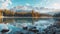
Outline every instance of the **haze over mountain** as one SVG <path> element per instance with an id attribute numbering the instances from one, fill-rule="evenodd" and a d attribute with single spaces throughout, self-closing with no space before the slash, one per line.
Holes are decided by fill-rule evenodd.
<path id="1" fill-rule="evenodd" d="M 34 12 L 43 13 L 47 14 L 45 13 L 53 15 L 54 14 L 60 12 L 60 9 L 55 9 L 51 8 L 53 9 L 49 8 L 42 7 L 38 7 L 26 6 L 17 6 L 10 9 L 11 10 L 17 12 L 32 12 L 30 11 L 34 10 Z"/>

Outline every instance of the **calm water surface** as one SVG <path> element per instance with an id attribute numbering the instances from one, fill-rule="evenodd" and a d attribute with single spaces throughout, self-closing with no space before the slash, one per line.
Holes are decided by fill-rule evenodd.
<path id="1" fill-rule="evenodd" d="M 5 22 L 5 23 L 8 23 L 8 26 L 7 25 L 8 29 L 12 30 L 9 32 L 9 34 L 12 34 L 13 32 L 15 32 L 15 31 L 23 31 L 22 27 L 28 26 L 27 27 L 32 27 L 32 26 L 35 26 L 38 30 L 42 31 L 43 29 L 45 29 L 51 25 L 53 25 L 55 23 L 55 20 L 53 18 L 39 18 L 39 19 L 32 19 L 32 18 L 3 18 L 3 19 L 0 19 L 0 22 L 3 22 L 0 24 L 0 30 L 3 29 L 1 27 L 5 27 L 1 25 L 4 25 L 4 24 L 2 24 L 3 23 Z M 12 33 L 11 33 L 12 32 Z"/>

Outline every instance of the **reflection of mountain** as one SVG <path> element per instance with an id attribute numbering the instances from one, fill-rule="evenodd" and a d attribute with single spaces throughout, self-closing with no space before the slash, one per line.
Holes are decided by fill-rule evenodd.
<path id="1" fill-rule="evenodd" d="M 32 18 L 3 18 L 3 22 L 7 22 L 11 23 L 15 21 L 16 24 L 16 22 L 21 23 L 26 23 L 24 22 L 28 23 L 28 22 L 32 23 Z"/>

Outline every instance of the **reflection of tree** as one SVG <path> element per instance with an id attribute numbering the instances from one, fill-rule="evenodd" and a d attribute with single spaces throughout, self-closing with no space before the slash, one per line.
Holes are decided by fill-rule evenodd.
<path id="1" fill-rule="evenodd" d="M 1 19 L 0 17 L 0 23 L 4 22 L 3 21 L 2 17 Z"/>
<path id="2" fill-rule="evenodd" d="M 4 22 L 10 23 L 14 21 L 14 19 L 10 18 L 12 19 L 4 18 L 3 21 Z"/>
<path id="3" fill-rule="evenodd" d="M 32 18 L 3 18 L 3 22 L 12 23 L 15 21 L 16 23 L 20 22 L 18 23 L 32 23 Z M 36 20 L 34 18 L 34 21 L 38 21 L 40 19 Z"/>

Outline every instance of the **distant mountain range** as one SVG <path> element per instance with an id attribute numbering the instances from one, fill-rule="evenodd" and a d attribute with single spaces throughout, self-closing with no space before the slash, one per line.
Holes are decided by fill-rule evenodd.
<path id="1" fill-rule="evenodd" d="M 33 9 L 35 12 L 48 14 L 54 15 L 56 13 L 60 12 L 60 10 L 58 9 L 53 9 L 42 7 L 38 7 L 26 6 L 17 6 L 15 7 L 14 7 L 10 9 L 11 11 L 20 12 L 31 12 Z"/>
<path id="2" fill-rule="evenodd" d="M 38 7 L 26 6 L 17 6 L 12 8 L 9 10 L 18 11 L 16 12 L 23 11 L 28 11 L 26 12 L 33 10 L 39 12 L 45 11 L 46 12 L 57 12 L 55 11 L 59 12 L 60 10 L 60 9 L 53 9 L 42 7 Z"/>
<path id="3" fill-rule="evenodd" d="M 18 7 L 14 7 L 10 9 L 10 10 L 18 12 L 21 11 L 25 11 L 26 12 L 27 11 L 28 12 L 32 10 L 34 8 L 30 6 L 16 6 Z"/>
<path id="4" fill-rule="evenodd" d="M 60 11 L 58 9 L 48 9 L 48 8 L 44 8 L 44 7 L 32 7 L 32 6 L 17 6 L 10 9 L 10 10 L 8 10 L 6 9 L 4 10 L 3 14 L 4 16 L 8 16 L 9 18 L 10 16 L 15 16 L 15 17 L 41 17 L 41 16 L 46 16 L 48 17 L 54 15 L 54 13 L 56 13 Z M 58 11 L 56 12 L 56 11 Z M 54 11 L 55 11 L 55 12 Z"/>

